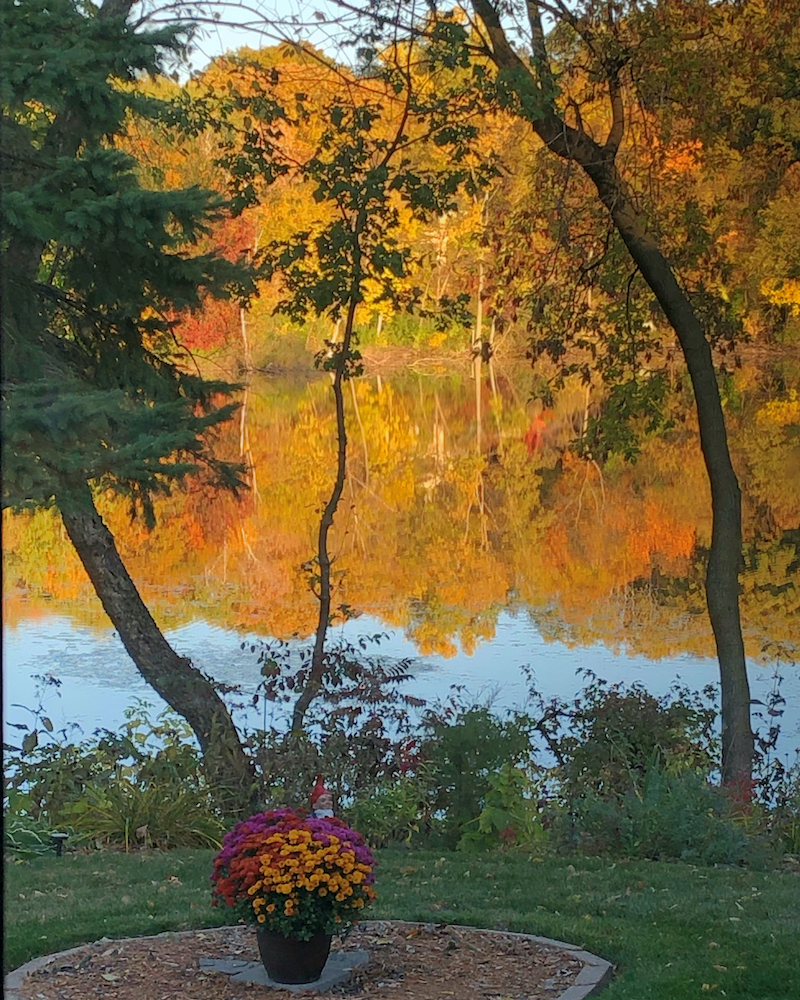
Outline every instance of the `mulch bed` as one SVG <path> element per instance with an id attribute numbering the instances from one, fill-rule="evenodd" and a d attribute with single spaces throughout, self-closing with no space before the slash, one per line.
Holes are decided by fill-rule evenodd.
<path id="1" fill-rule="evenodd" d="M 356 971 L 349 982 L 334 987 L 323 995 L 381 1000 L 404 998 L 423 1000 L 555 1000 L 573 983 L 583 964 L 569 952 L 520 937 L 470 928 L 371 920 L 354 929 L 343 942 L 334 938 L 333 949 L 363 948 L 371 954 L 368 965 Z M 109 1000 L 256 1000 L 286 1000 L 290 995 L 307 998 L 321 995 L 309 989 L 294 993 L 250 983 L 233 983 L 226 974 L 199 969 L 200 958 L 259 960 L 253 928 L 233 927 L 92 944 L 28 976 L 15 992 L 26 1000 L 85 1000 L 99 995 Z"/>

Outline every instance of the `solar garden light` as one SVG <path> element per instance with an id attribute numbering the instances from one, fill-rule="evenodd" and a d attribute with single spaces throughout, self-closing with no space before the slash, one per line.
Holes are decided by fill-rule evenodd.
<path id="1" fill-rule="evenodd" d="M 57 857 L 61 857 L 64 843 L 68 837 L 68 833 L 54 832 L 50 834 Z"/>

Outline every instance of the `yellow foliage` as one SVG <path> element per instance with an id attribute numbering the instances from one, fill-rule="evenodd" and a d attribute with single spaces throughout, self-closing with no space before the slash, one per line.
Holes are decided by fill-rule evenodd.
<path id="1" fill-rule="evenodd" d="M 774 426 L 785 427 L 791 425 L 800 425 L 800 398 L 796 390 L 791 389 L 786 400 L 772 400 L 764 404 L 756 413 L 756 422 L 760 424 L 769 424 Z"/>

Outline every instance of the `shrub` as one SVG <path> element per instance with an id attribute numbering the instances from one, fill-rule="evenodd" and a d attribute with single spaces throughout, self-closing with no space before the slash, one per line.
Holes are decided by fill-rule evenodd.
<path id="1" fill-rule="evenodd" d="M 408 843 L 416 836 L 426 832 L 430 826 L 430 802 L 431 768 L 422 765 L 415 776 L 402 776 L 394 781 L 378 785 L 369 795 L 359 795 L 346 811 L 347 819 L 363 833 L 364 837 L 371 846 L 378 848 L 400 843 Z"/>
<path id="2" fill-rule="evenodd" d="M 717 712 L 713 702 L 714 688 L 706 688 L 700 695 L 677 685 L 666 695 L 657 699 L 639 683 L 610 685 L 590 674 L 590 681 L 566 713 L 567 731 L 560 738 L 562 788 L 567 797 L 592 792 L 601 796 L 617 796 L 636 788 L 645 774 L 655 769 L 671 775 L 691 771 L 707 775 L 717 766 L 719 747 L 714 728 Z"/>
<path id="3" fill-rule="evenodd" d="M 62 818 L 72 826 L 76 838 L 91 842 L 98 846 L 121 846 L 127 852 L 134 846 L 167 848 L 176 847 L 220 847 L 224 825 L 213 814 L 207 793 L 181 787 L 179 783 L 162 780 L 137 783 L 119 775 L 104 788 L 88 788 L 83 798 L 62 810 Z"/>
<path id="4" fill-rule="evenodd" d="M 469 824 L 478 819 L 486 805 L 486 798 L 492 787 L 492 778 L 506 765 L 530 761 L 532 751 L 526 716 L 516 714 L 502 719 L 493 714 L 487 705 L 467 707 L 452 705 L 441 710 L 428 713 L 423 722 L 424 735 L 420 751 L 422 758 L 433 766 L 434 772 L 430 811 L 446 847 L 456 847 Z"/>
<path id="5" fill-rule="evenodd" d="M 262 779 L 262 800 L 271 805 L 305 803 L 316 774 L 322 773 L 340 809 L 371 797 L 381 787 L 390 784 L 407 770 L 411 711 L 424 703 L 400 690 L 403 683 L 410 679 L 408 662 L 365 653 L 368 646 L 380 644 L 386 636 L 379 634 L 359 638 L 355 644 L 342 640 L 327 648 L 324 682 L 305 716 L 305 731 L 299 738 L 276 726 L 250 735 L 248 745 Z M 311 659 L 310 648 L 276 640 L 250 645 L 264 676 L 256 698 L 290 707 L 308 680 Z"/>
<path id="6" fill-rule="evenodd" d="M 760 801 L 756 816 L 757 825 L 765 830 L 768 837 L 777 849 L 783 853 L 793 855 L 800 855 L 800 755 L 794 765 L 786 767 L 778 759 L 763 768 L 757 791 Z"/>
<path id="7" fill-rule="evenodd" d="M 668 775 L 654 762 L 637 783 L 621 793 L 606 794 L 590 789 L 570 800 L 570 809 L 560 811 L 555 825 L 564 843 L 586 853 L 659 860 L 678 859 L 706 864 L 739 864 L 746 860 L 749 852 L 748 839 L 744 830 L 730 814 L 728 800 L 723 791 L 710 785 L 702 775 L 691 771 Z"/>
<path id="8" fill-rule="evenodd" d="M 72 840 L 130 848 L 135 845 L 169 847 L 218 846 L 224 827 L 215 816 L 209 790 L 204 782 L 200 755 L 187 724 L 168 710 L 152 721 L 145 702 L 138 702 L 126 712 L 127 720 L 119 734 L 103 729 L 92 739 L 76 743 L 59 741 L 45 725 L 40 735 L 49 742 L 29 741 L 6 757 L 5 786 L 9 810 L 32 828 L 46 830 L 69 825 L 73 831 Z"/>
<path id="9" fill-rule="evenodd" d="M 549 843 L 549 836 L 544 824 L 539 800 L 540 786 L 520 767 L 506 762 L 498 772 L 489 775 L 489 786 L 480 815 L 468 824 L 458 843 L 460 849 L 469 850 L 484 849 L 498 846 L 515 847 L 530 851 L 542 851 Z"/>

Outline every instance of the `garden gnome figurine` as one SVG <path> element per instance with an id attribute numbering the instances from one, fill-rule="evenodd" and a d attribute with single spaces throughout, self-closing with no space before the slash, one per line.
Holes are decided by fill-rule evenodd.
<path id="1" fill-rule="evenodd" d="M 317 774 L 316 782 L 311 794 L 310 800 L 312 811 L 312 815 L 317 818 L 334 817 L 332 796 L 324 784 L 322 774 Z"/>

